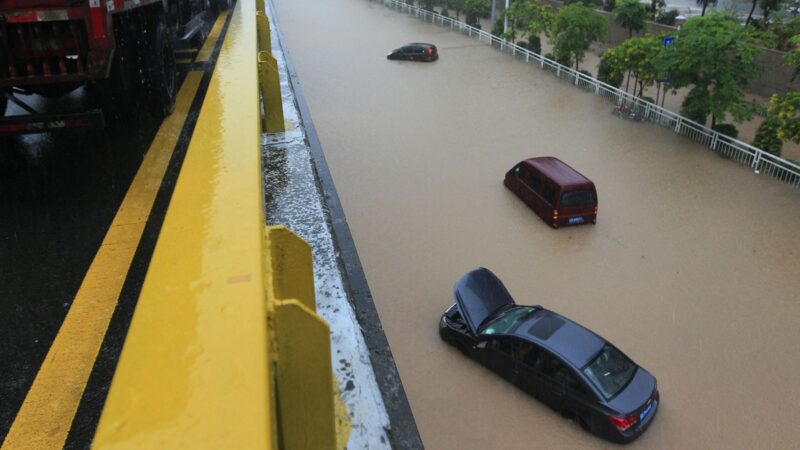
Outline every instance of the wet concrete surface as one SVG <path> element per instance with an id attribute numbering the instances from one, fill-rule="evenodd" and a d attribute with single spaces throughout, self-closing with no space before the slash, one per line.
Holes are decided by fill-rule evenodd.
<path id="1" fill-rule="evenodd" d="M 85 274 L 158 126 L 154 119 L 145 118 L 129 120 L 125 127 L 119 126 L 104 131 L 51 133 L 16 137 L 3 141 L 0 153 L 0 280 L 0 331 L 4 344 L 0 348 L 0 441 L 5 436 L 65 316 Z M 35 98 L 33 104 L 50 110 L 45 103 Z M 72 95 L 80 102 L 81 91 Z"/>
<path id="2" fill-rule="evenodd" d="M 610 340 L 657 377 L 663 402 L 651 428 L 630 448 L 789 448 L 800 438 L 799 328 L 800 250 L 798 192 L 771 178 L 756 175 L 656 125 L 624 121 L 612 116 L 609 103 L 475 41 L 363 0 L 319 1 L 278 1 L 276 6 L 281 24 L 424 444 L 433 449 L 610 447 L 439 340 L 436 325 L 442 311 L 452 303 L 452 283 L 467 270 L 484 265 L 500 276 L 520 304 L 542 304 L 581 323 Z M 598 225 L 552 230 L 501 185 L 504 172 L 521 159 L 541 155 L 557 155 L 596 182 L 601 202 Z M 386 61 L 385 52 L 411 41 L 431 41 L 439 47 L 440 60 L 432 64 Z"/>

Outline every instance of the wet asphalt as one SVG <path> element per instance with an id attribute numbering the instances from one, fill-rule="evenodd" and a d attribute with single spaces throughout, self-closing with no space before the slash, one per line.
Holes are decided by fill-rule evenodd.
<path id="1" fill-rule="evenodd" d="M 0 343 L 0 431 L 0 443 L 4 440 L 25 397 L 64 319 L 86 273 L 160 125 L 160 120 L 149 114 L 143 105 L 134 105 L 136 113 L 110 120 L 104 130 L 50 133 L 0 138 Z M 64 448 L 86 448 L 90 445 L 146 270 L 210 77 L 208 69 L 188 117 L 149 219 L 67 440 Z M 86 105 L 86 95 L 82 88 L 61 99 L 50 100 L 35 96 L 22 97 L 40 112 L 54 112 L 78 109 Z M 178 87 L 191 66 L 179 66 Z M 18 107 L 9 106 L 8 115 L 23 113 Z M 213 67 L 219 48 L 220 39 L 211 62 L 205 69 Z M 193 71 L 204 67 L 195 63 Z"/>

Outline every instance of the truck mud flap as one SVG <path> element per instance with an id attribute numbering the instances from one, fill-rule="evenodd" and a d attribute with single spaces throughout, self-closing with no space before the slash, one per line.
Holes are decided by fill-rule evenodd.
<path id="1" fill-rule="evenodd" d="M 26 115 L 8 116 L 0 119 L 0 135 L 13 135 L 39 133 L 53 131 L 81 129 L 101 129 L 105 127 L 104 115 L 100 109 L 85 112 L 58 114 L 46 114 Z"/>

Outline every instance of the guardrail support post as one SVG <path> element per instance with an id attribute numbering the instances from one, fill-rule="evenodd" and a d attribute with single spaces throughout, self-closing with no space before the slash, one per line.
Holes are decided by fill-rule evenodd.
<path id="1" fill-rule="evenodd" d="M 277 66 L 277 62 L 273 56 L 265 51 L 260 51 L 258 55 L 259 81 L 262 97 L 264 101 L 265 116 L 262 122 L 262 128 L 268 133 L 285 131 L 280 88 L 280 81 Z"/>
<path id="2" fill-rule="evenodd" d="M 257 55 L 259 75 L 259 84 L 264 106 L 265 116 L 262 120 L 262 129 L 268 133 L 285 131 L 279 75 L 275 58 L 271 54 L 271 42 L 269 21 L 263 10 L 264 5 L 263 0 L 256 0 L 262 9 L 256 12 L 257 32 L 259 47 L 259 51 Z"/>

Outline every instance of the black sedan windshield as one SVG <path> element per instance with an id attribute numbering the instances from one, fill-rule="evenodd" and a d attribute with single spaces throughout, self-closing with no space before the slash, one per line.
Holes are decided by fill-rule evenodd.
<path id="1" fill-rule="evenodd" d="M 636 369 L 636 365 L 617 349 L 613 347 L 606 345 L 593 362 L 583 369 L 584 373 L 591 382 L 602 392 L 607 400 L 617 394 L 622 388 L 628 384 Z"/>
<path id="2" fill-rule="evenodd" d="M 528 306 L 521 306 L 510 308 L 491 318 L 479 328 L 478 332 L 484 335 L 499 334 L 503 334 L 507 333 L 526 318 L 530 314 L 536 311 L 536 308 Z"/>

